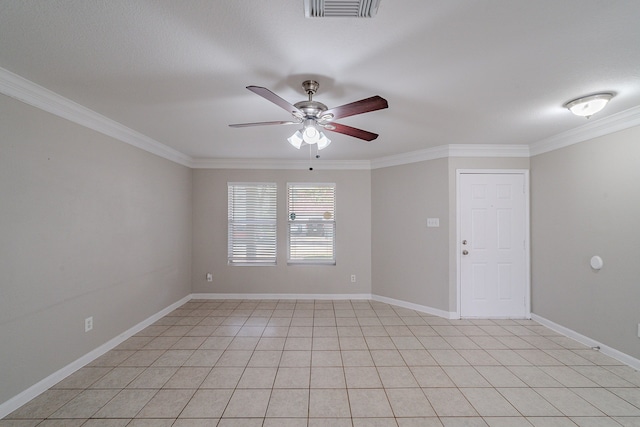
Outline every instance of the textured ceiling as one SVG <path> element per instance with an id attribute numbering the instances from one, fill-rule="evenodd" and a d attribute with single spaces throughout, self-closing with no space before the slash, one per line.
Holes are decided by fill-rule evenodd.
<path id="1" fill-rule="evenodd" d="M 301 0 L 0 0 L 0 66 L 194 158 L 305 159 L 309 152 L 292 148 L 285 139 L 297 129 L 291 126 L 231 129 L 229 123 L 285 120 L 291 117 L 283 110 L 245 89 L 247 85 L 265 86 L 293 104 L 306 98 L 300 83 L 312 77 L 321 83 L 315 99 L 333 107 L 378 94 L 389 101 L 389 109 L 342 119 L 338 122 L 381 134 L 372 144 L 330 132 L 333 144 L 321 153 L 326 160 L 368 160 L 450 144 L 529 144 L 584 125 L 586 121 L 567 112 L 561 105 L 574 98 L 600 91 L 614 91 L 617 95 L 605 110 L 589 120 L 596 120 L 640 105 L 640 0 L 505 0 L 501 1 L 439 0 L 383 0 L 374 19 L 305 19 Z"/>

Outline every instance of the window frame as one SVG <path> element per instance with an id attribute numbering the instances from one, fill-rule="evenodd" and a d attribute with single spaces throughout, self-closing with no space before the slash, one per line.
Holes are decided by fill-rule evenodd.
<path id="1" fill-rule="evenodd" d="M 276 182 L 227 182 L 227 265 L 234 266 L 277 266 L 278 244 L 278 229 L 277 222 L 278 200 L 278 187 Z M 264 260 L 260 260 L 260 254 L 255 258 L 249 258 L 245 255 L 244 259 L 235 255 L 234 245 L 239 242 L 233 240 L 234 233 L 232 231 L 234 225 L 241 225 L 239 224 L 267 226 L 272 228 L 271 233 L 272 256 L 270 255 L 271 251 L 266 255 Z M 252 219 L 236 220 L 235 209 L 235 198 L 232 199 L 232 187 L 235 192 L 243 187 L 255 190 L 261 187 L 267 187 L 271 192 L 269 201 L 273 203 L 269 212 L 273 217 L 269 219 Z M 256 241 L 260 236 L 255 236 Z"/>
<path id="2" fill-rule="evenodd" d="M 337 188 L 335 183 L 323 182 L 288 182 L 286 190 L 287 228 L 286 235 L 287 245 L 287 265 L 336 265 L 336 231 L 337 225 L 336 221 L 337 199 Z M 331 258 L 326 258 L 322 257 L 316 258 L 291 258 L 292 248 L 291 236 L 293 224 L 305 224 L 308 226 L 312 224 L 323 224 L 323 228 L 327 225 L 331 225 L 331 239 Z M 291 187 L 302 187 L 306 188 L 313 187 L 329 187 L 333 190 L 332 197 L 333 195 L 332 219 L 327 219 L 323 218 L 317 219 L 303 219 L 291 217 Z"/>

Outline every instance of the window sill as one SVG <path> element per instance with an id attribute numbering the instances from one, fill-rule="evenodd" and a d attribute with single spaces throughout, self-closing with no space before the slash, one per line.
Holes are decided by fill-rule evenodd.
<path id="1" fill-rule="evenodd" d="M 289 260 L 288 262 L 287 260 L 287 265 L 330 265 L 334 266 L 336 265 L 336 261 L 335 260 L 325 261 L 318 260 L 318 261 L 307 260 L 301 261 L 293 261 Z"/>

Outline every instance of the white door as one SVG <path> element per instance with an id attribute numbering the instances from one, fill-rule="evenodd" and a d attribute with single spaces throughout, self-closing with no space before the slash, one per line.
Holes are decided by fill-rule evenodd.
<path id="1" fill-rule="evenodd" d="M 528 194 L 524 173 L 459 173 L 459 220 L 460 312 L 461 317 L 474 317 L 525 318 L 528 314 L 527 249 L 527 231 L 528 227 L 526 211 Z"/>

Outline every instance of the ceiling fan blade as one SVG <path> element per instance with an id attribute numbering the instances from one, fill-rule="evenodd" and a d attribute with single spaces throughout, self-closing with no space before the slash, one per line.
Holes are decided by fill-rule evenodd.
<path id="1" fill-rule="evenodd" d="M 323 126 L 326 130 L 344 134 L 370 142 L 376 139 L 380 135 L 360 129 L 337 123 L 330 123 Z"/>
<path id="2" fill-rule="evenodd" d="M 272 121 L 268 122 L 257 122 L 251 123 L 231 124 L 228 126 L 236 128 L 245 127 L 259 126 L 270 125 L 284 125 L 299 124 L 302 122 L 298 121 Z"/>
<path id="3" fill-rule="evenodd" d="M 388 108 L 388 102 L 383 98 L 379 96 L 375 96 L 326 110 L 322 114 L 323 118 L 330 114 L 333 116 L 327 120 L 332 120 L 382 109 Z"/>
<path id="4" fill-rule="evenodd" d="M 255 86 L 248 86 L 246 88 L 273 103 L 279 106 L 287 111 L 291 114 L 297 117 L 304 117 L 304 113 L 296 107 L 280 97 L 268 89 L 263 87 Z"/>

